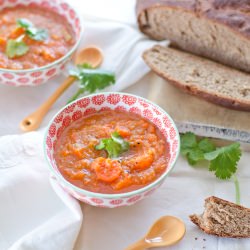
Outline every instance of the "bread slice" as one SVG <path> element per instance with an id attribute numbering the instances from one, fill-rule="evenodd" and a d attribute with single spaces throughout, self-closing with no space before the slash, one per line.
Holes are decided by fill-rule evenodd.
<path id="1" fill-rule="evenodd" d="M 250 111 L 250 74 L 245 73 L 197 56 L 171 48 L 164 47 L 157 45 L 154 47 L 144 52 L 143 57 L 148 66 L 157 74 L 167 80 L 172 84 L 188 93 L 204 99 L 213 103 L 232 109 Z"/>
<path id="2" fill-rule="evenodd" d="M 205 199 L 205 209 L 202 215 L 194 215 L 196 214 L 190 216 L 191 221 L 195 224 L 202 230 L 206 233 L 222 237 L 239 238 L 250 238 L 250 209 L 230 202 L 213 196 Z"/>
<path id="3" fill-rule="evenodd" d="M 203 56 L 238 69 L 250 72 L 250 4 L 249 0 L 187 0 L 183 1 L 165 0 L 137 0 L 137 12 L 138 22 L 140 30 L 152 38 L 158 40 L 168 39 L 177 47 L 181 49 L 197 55 Z"/>

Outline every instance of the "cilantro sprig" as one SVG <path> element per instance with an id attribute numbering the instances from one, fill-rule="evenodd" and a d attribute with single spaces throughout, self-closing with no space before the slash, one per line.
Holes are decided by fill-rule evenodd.
<path id="1" fill-rule="evenodd" d="M 29 50 L 29 48 L 27 44 L 23 41 L 24 36 L 26 35 L 30 37 L 32 39 L 38 41 L 46 40 L 48 38 L 48 34 L 47 30 L 43 29 L 39 29 L 34 26 L 29 20 L 22 18 L 17 20 L 17 25 L 22 28 L 24 29 L 25 33 L 19 36 L 18 38 L 14 39 L 10 39 L 7 41 L 6 50 L 6 55 L 10 58 L 19 57 L 26 54 Z"/>
<path id="2" fill-rule="evenodd" d="M 200 139 L 199 141 L 193 133 L 189 132 L 181 135 L 181 152 L 187 159 L 190 165 L 196 165 L 200 161 L 204 160 L 209 161 L 209 170 L 214 171 L 216 176 L 220 179 L 229 179 L 237 170 L 237 164 L 241 156 L 240 143 L 234 143 L 228 146 L 222 147 L 216 149 L 215 145 L 207 138 Z"/>
<path id="3" fill-rule="evenodd" d="M 72 96 L 68 102 L 69 103 L 75 100 L 81 95 L 84 93 L 88 92 L 89 93 L 93 93 L 97 90 L 101 90 L 115 83 L 115 76 L 113 72 L 111 72 L 99 69 L 94 69 L 88 64 L 84 64 L 82 65 L 78 65 L 76 69 L 72 70 L 70 70 L 69 74 L 79 80 L 79 90 Z"/>
<path id="4" fill-rule="evenodd" d="M 238 143 L 234 143 L 232 144 L 218 149 L 212 152 L 208 153 L 207 152 L 204 156 L 206 160 L 210 161 L 209 169 L 210 171 L 214 171 L 216 176 L 220 179 L 226 179 L 231 178 L 231 177 L 237 170 L 237 164 L 241 156 L 240 144 Z"/>
<path id="5" fill-rule="evenodd" d="M 198 161 L 204 160 L 205 159 L 204 154 L 207 153 L 211 152 L 215 150 L 215 146 L 206 138 L 203 139 L 199 141 L 198 142 L 196 136 L 192 133 L 188 132 L 188 133 L 181 135 L 181 153 L 186 156 L 188 161 L 190 165 L 194 165 L 198 163 Z"/>
<path id="6" fill-rule="evenodd" d="M 216 177 L 223 180 L 233 178 L 235 183 L 236 191 L 236 201 L 239 205 L 240 201 L 239 184 L 237 178 L 235 174 L 237 170 L 237 165 L 242 153 L 241 154 L 240 143 L 233 143 L 227 146 L 222 147 L 218 148 L 207 138 L 203 138 L 199 140 L 197 138 L 193 133 L 189 132 L 181 135 L 181 151 L 182 155 L 186 156 L 187 160 L 188 160 L 189 164 L 193 166 L 202 161 L 209 161 L 209 171 L 214 172 Z"/>
<path id="7" fill-rule="evenodd" d="M 29 49 L 29 48 L 23 41 L 10 39 L 10 40 L 7 41 L 6 52 L 7 56 L 10 58 L 18 57 L 23 55 L 27 53 Z"/>
<path id="8" fill-rule="evenodd" d="M 98 150 L 103 150 L 107 151 L 109 159 L 110 158 L 116 158 L 121 154 L 129 150 L 129 142 L 125 141 L 120 135 L 119 133 L 115 131 L 111 134 L 111 138 L 107 138 L 101 139 L 101 140 L 98 145 L 95 146 L 95 149 Z"/>
<path id="9" fill-rule="evenodd" d="M 42 41 L 47 39 L 48 37 L 48 31 L 45 29 L 40 29 L 34 26 L 34 24 L 28 20 L 24 18 L 20 18 L 22 19 L 18 19 L 17 22 L 18 26 L 22 27 L 25 31 L 26 34 L 32 39 L 38 41 Z"/>

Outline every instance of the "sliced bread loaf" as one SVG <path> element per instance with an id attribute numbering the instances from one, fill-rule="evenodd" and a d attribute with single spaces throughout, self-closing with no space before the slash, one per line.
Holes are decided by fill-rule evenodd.
<path id="1" fill-rule="evenodd" d="M 151 37 L 158 40 L 168 39 L 176 46 L 189 52 L 209 58 L 222 63 L 245 71 L 250 72 L 250 0 L 192 0 L 178 1 L 170 0 L 137 0 L 137 14 L 140 30 Z"/>
<path id="2" fill-rule="evenodd" d="M 205 209 L 202 215 L 194 215 L 196 214 L 190 216 L 191 221 L 195 224 L 202 230 L 206 233 L 222 237 L 241 238 L 250 238 L 250 209 L 244 207 L 230 202 L 213 196 L 205 199 Z"/>
<path id="3" fill-rule="evenodd" d="M 245 73 L 197 56 L 171 48 L 163 47 L 158 45 L 144 52 L 143 57 L 145 61 L 154 72 L 167 80 L 172 84 L 191 94 L 216 104 L 233 109 L 240 110 L 250 111 L 250 74 Z"/>

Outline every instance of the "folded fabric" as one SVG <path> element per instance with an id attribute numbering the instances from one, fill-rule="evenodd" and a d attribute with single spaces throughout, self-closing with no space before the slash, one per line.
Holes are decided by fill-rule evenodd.
<path id="1" fill-rule="evenodd" d="M 72 249 L 78 233 L 80 229 L 82 220 L 82 213 L 78 202 L 66 194 L 57 187 L 58 197 L 54 192 L 49 181 L 49 174 L 43 154 L 43 131 L 30 133 L 20 136 L 5 136 L 0 138 L 0 197 L 1 201 L 0 212 L 0 250 L 9 249 L 30 249 L 45 250 Z"/>

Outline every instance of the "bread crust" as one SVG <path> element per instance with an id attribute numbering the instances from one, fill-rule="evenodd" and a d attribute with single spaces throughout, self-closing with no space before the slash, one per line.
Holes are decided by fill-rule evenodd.
<path id="1" fill-rule="evenodd" d="M 250 38 L 250 4 L 249 0 L 207 0 L 205 1 L 197 0 L 179 1 L 169 0 L 137 0 L 136 9 L 137 17 L 140 30 L 151 37 L 151 33 L 147 31 L 142 23 L 141 16 L 146 12 L 153 8 L 175 8 L 190 12 L 197 16 L 201 18 L 205 18 L 209 20 L 223 25 L 235 32 L 246 38 Z"/>
<path id="2" fill-rule="evenodd" d="M 191 86 L 187 86 L 183 83 L 179 82 L 167 75 L 163 72 L 158 70 L 158 69 L 155 65 L 151 64 L 147 58 L 147 53 L 151 51 L 151 49 L 149 49 L 144 52 L 142 57 L 148 66 L 158 75 L 166 80 L 173 85 L 186 92 L 199 98 L 204 99 L 212 103 L 232 109 L 242 111 L 250 111 L 250 102 L 243 102 L 237 99 L 233 99 L 219 94 L 214 92 L 215 93 L 209 93 L 204 91 L 204 90 L 196 88 Z M 160 46 L 158 46 L 153 47 L 156 48 Z"/>
<path id="3" fill-rule="evenodd" d="M 250 213 L 250 208 L 247 208 L 243 206 L 229 201 L 219 198 L 215 196 L 212 196 L 207 198 L 206 197 L 205 202 L 213 202 L 218 204 L 222 204 L 229 205 L 233 207 L 237 208 L 241 210 L 244 210 Z"/>
<path id="4" fill-rule="evenodd" d="M 208 229 L 202 226 L 197 215 L 194 214 L 189 216 L 190 220 L 196 225 L 203 231 L 208 234 L 213 235 L 220 237 L 231 238 L 249 238 L 250 236 L 239 236 L 241 235 L 236 236 L 222 233 L 219 234 Z M 219 204 L 223 204 L 238 208 L 239 209 L 244 210 L 248 212 L 250 212 L 250 209 L 242 206 L 217 197 L 213 196 L 206 198 L 205 202 L 213 202 Z"/>

